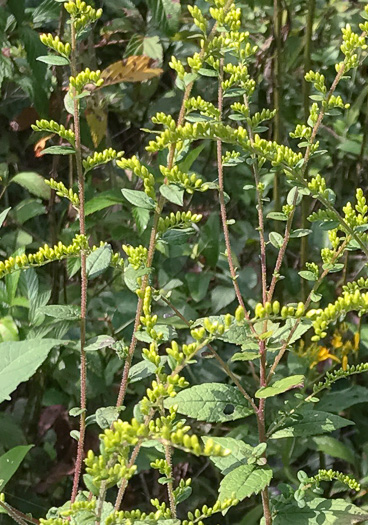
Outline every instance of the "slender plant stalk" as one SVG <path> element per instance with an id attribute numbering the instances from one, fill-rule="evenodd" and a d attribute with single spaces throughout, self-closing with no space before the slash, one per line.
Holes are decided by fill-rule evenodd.
<path id="1" fill-rule="evenodd" d="M 273 64 L 273 101 L 276 112 L 274 119 L 273 136 L 273 140 L 279 143 L 281 138 L 281 114 L 282 82 L 282 37 L 281 33 L 282 17 L 281 0 L 273 0 L 273 29 L 275 44 L 275 48 Z M 281 206 L 280 197 L 280 175 L 277 171 L 274 176 L 273 195 L 275 211 L 279 211 Z"/>
<path id="2" fill-rule="evenodd" d="M 268 384 L 285 352 L 291 339 L 300 323 L 301 319 L 298 319 L 289 334 L 288 338 L 287 338 L 275 359 L 267 378 L 267 382 Z M 312 300 L 313 293 L 317 290 L 319 286 L 328 274 L 330 270 L 326 268 L 315 283 L 306 300 L 304 304 L 304 309 L 308 308 Z M 350 242 L 351 238 L 349 235 L 342 244 L 339 249 L 332 258 L 331 263 L 332 264 L 338 259 L 345 249 L 347 245 Z"/>
<path id="3" fill-rule="evenodd" d="M 14 519 L 15 521 L 21 525 L 26 525 L 26 522 L 32 523 L 36 525 L 39 525 L 39 521 L 35 518 L 29 516 L 16 509 L 7 503 L 2 501 L 0 501 L 0 507 L 4 509 L 10 517 Z"/>
<path id="4" fill-rule="evenodd" d="M 307 6 L 308 4 L 307 20 L 305 36 L 304 55 L 304 74 L 308 73 L 311 68 L 311 51 L 313 28 L 315 9 L 315 0 L 309 0 Z M 303 79 L 303 97 L 304 119 L 306 123 L 309 115 L 310 102 L 309 100 L 310 90 L 310 83 Z M 301 240 L 300 263 L 301 267 L 304 268 L 308 258 L 308 236 L 304 236 Z M 301 228 L 306 228 L 307 224 L 307 218 L 309 214 L 309 204 L 308 199 L 304 196 L 302 201 L 301 212 Z M 304 280 L 302 282 L 302 299 L 305 300 L 306 290 L 306 284 Z M 307 175 L 308 168 L 306 168 L 305 175 Z"/>
<path id="5" fill-rule="evenodd" d="M 229 377 L 237 387 L 245 399 L 249 402 L 256 413 L 258 408 L 254 401 L 241 384 L 235 375 L 227 364 L 219 355 L 216 351 L 211 344 L 207 344 L 207 347 L 218 362 L 223 370 Z M 178 316 L 188 327 L 190 327 L 190 323 L 171 302 L 165 297 L 161 296 L 164 301 Z"/>
<path id="6" fill-rule="evenodd" d="M 71 502 L 74 502 L 78 493 L 78 489 L 82 466 L 84 450 L 85 430 L 86 426 L 85 422 L 86 414 L 86 355 L 85 351 L 86 331 L 87 290 L 88 285 L 86 267 L 86 253 L 83 249 L 81 252 L 81 309 L 80 332 L 81 351 L 80 366 L 80 406 L 81 410 L 78 446 L 73 483 Z M 74 115 L 73 113 L 75 140 L 75 155 L 78 180 L 79 208 L 80 234 L 86 235 L 85 220 L 85 212 L 84 205 L 85 201 L 84 188 L 84 178 L 82 162 L 80 120 L 79 101 L 76 97 L 76 91 L 74 91 L 73 96 Z M 77 75 L 76 57 L 77 51 L 76 33 L 73 18 L 71 21 L 71 69 L 73 77 Z"/>
<path id="7" fill-rule="evenodd" d="M 175 519 L 177 516 L 175 499 L 174 494 L 173 482 L 172 479 L 167 483 L 167 489 L 169 501 L 170 508 L 172 516 Z M 170 468 L 171 475 L 172 477 L 172 448 L 169 444 L 165 444 L 164 447 L 165 453 L 165 457 L 166 461 Z"/>
<path id="8" fill-rule="evenodd" d="M 143 300 L 138 301 L 132 338 L 125 363 L 116 405 L 117 407 L 122 406 L 124 401 L 128 382 L 129 372 L 133 358 L 137 342 L 135 333 L 140 323 L 140 318 L 142 314 Z M 157 225 L 166 201 L 161 195 L 154 214 L 154 220 L 149 243 L 147 260 L 146 265 L 147 269 L 151 269 L 156 246 L 157 229 Z M 189 98 L 194 84 L 194 80 L 186 86 L 184 93 L 182 103 L 177 122 L 178 126 L 183 124 L 185 115 L 185 103 Z M 176 144 L 170 146 L 167 166 L 169 170 L 173 167 Z M 148 283 L 149 276 L 147 273 L 142 280 L 141 290 L 144 292 Z M 212 29 L 209 35 L 209 39 L 213 38 L 218 24 L 215 24 Z M 229 9 L 234 0 L 228 0 L 225 8 L 225 12 Z M 200 56 L 204 56 L 204 49 L 202 49 Z"/>

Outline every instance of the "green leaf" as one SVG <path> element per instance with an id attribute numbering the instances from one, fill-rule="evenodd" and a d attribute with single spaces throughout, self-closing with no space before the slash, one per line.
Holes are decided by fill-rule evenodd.
<path id="1" fill-rule="evenodd" d="M 318 408 L 328 412 L 339 413 L 357 404 L 368 402 L 368 389 L 359 385 L 352 385 L 339 391 L 334 389 L 326 393 L 322 398 L 318 404 Z"/>
<path id="2" fill-rule="evenodd" d="M 18 446 L 13 448 L 4 454 L 0 458 L 0 492 L 2 492 L 5 486 L 14 474 L 20 465 L 24 458 L 28 452 L 35 445 L 28 445 L 26 446 Z"/>
<path id="3" fill-rule="evenodd" d="M 8 208 L 7 208 L 0 213 L 0 227 L 2 226 L 6 218 L 8 213 L 11 209 L 11 207 L 10 207 Z"/>
<path id="4" fill-rule="evenodd" d="M 85 351 L 89 352 L 98 351 L 102 349 L 107 347 L 111 347 L 115 342 L 115 340 L 113 337 L 106 335 L 100 335 L 90 339 L 86 342 Z"/>
<path id="5" fill-rule="evenodd" d="M 120 192 L 121 191 L 117 192 L 113 190 L 102 192 L 102 193 L 86 202 L 85 207 L 85 212 L 86 216 L 90 215 L 96 212 L 106 208 L 114 205 L 123 203 L 124 201 L 123 197 L 122 197 Z"/>
<path id="6" fill-rule="evenodd" d="M 306 280 L 311 281 L 316 281 L 318 277 L 311 271 L 309 271 L 305 270 L 307 271 L 302 271 L 298 272 L 299 276 Z"/>
<path id="7" fill-rule="evenodd" d="M 0 343 L 0 402 L 10 399 L 10 395 L 17 387 L 20 383 L 29 379 L 44 361 L 53 347 L 64 343 L 64 341 L 56 339 L 31 339 L 22 341 L 11 341 Z"/>
<path id="8" fill-rule="evenodd" d="M 235 300 L 235 291 L 233 287 L 225 286 L 220 285 L 213 289 L 211 293 L 211 299 L 213 310 L 214 312 L 218 312 L 227 306 Z"/>
<path id="9" fill-rule="evenodd" d="M 271 212 L 267 214 L 266 218 L 275 220 L 280 221 L 287 221 L 287 216 L 282 212 Z"/>
<path id="10" fill-rule="evenodd" d="M 118 419 L 120 411 L 121 411 L 122 407 L 118 408 L 115 406 L 111 406 L 107 407 L 102 407 L 97 409 L 96 414 L 96 421 L 98 425 L 101 429 L 105 429 L 110 427 L 112 423 Z"/>
<path id="11" fill-rule="evenodd" d="M 222 501 L 229 498 L 234 497 L 241 501 L 244 499 L 260 492 L 269 485 L 273 475 L 272 470 L 268 467 L 257 468 L 253 465 L 241 465 L 233 470 L 223 478 L 220 485 L 219 492 L 219 500 Z"/>
<path id="12" fill-rule="evenodd" d="M 278 249 L 280 249 L 281 248 L 283 243 L 283 239 L 282 235 L 277 232 L 270 232 L 269 236 L 269 240 L 274 247 Z"/>
<path id="13" fill-rule="evenodd" d="M 86 267 L 88 279 L 93 279 L 101 274 L 109 267 L 111 260 L 112 254 L 112 250 L 110 245 L 107 244 L 98 248 L 89 255 L 88 255 L 86 263 Z"/>
<path id="14" fill-rule="evenodd" d="M 188 153 L 183 160 L 178 163 L 179 170 L 185 173 L 187 173 L 191 168 L 196 159 L 197 159 L 202 152 L 206 145 L 207 144 L 203 143 L 201 145 L 189 151 Z"/>
<path id="15" fill-rule="evenodd" d="M 271 439 L 277 439 L 289 437 L 301 437 L 314 436 L 332 432 L 340 428 L 354 424 L 353 422 L 339 416 L 321 411 L 313 410 L 297 414 L 300 418 L 300 419 L 291 423 L 287 422 L 284 427 L 271 435 Z"/>
<path id="16" fill-rule="evenodd" d="M 311 440 L 308 440 L 308 446 L 313 449 L 324 453 L 332 457 L 341 459 L 353 465 L 356 463 L 354 451 L 353 447 L 348 446 L 331 436 L 326 435 L 313 437 Z"/>
<path id="17" fill-rule="evenodd" d="M 277 381 L 273 384 L 267 387 L 261 388 L 255 393 L 255 397 L 259 399 L 267 398 L 276 396 L 298 386 L 303 386 L 304 376 L 302 375 L 293 375 L 295 376 L 290 376 Z"/>
<path id="18" fill-rule="evenodd" d="M 204 383 L 179 392 L 175 398 L 168 398 L 165 402 L 165 407 L 168 408 L 173 405 L 178 405 L 178 412 L 201 421 L 214 422 L 218 422 L 231 421 L 251 415 L 253 411 L 247 402 L 237 388 L 233 386 L 219 383 Z"/>
<path id="19" fill-rule="evenodd" d="M 160 192 L 163 197 L 168 201 L 178 205 L 179 206 L 183 206 L 183 201 L 184 189 L 183 189 L 178 186 L 174 184 L 168 184 L 170 185 L 163 184 L 160 188 Z"/>
<path id="20" fill-rule="evenodd" d="M 302 198 L 302 194 L 299 191 L 298 187 L 293 187 L 289 192 L 287 196 L 287 204 L 292 205 L 294 202 L 295 196 L 298 191 L 298 194 L 296 200 L 296 205 L 297 205 L 301 202 Z"/>
<path id="21" fill-rule="evenodd" d="M 129 382 L 132 383 L 140 381 L 154 374 L 156 370 L 156 366 L 149 361 L 143 359 L 143 360 L 131 367 L 129 373 Z"/>
<path id="22" fill-rule="evenodd" d="M 125 198 L 132 204 L 140 208 L 149 209 L 155 209 L 156 204 L 153 199 L 152 199 L 142 191 L 133 190 L 129 189 L 121 189 L 122 192 Z"/>
<path id="23" fill-rule="evenodd" d="M 240 440 L 227 437 L 213 437 L 212 440 L 216 445 L 219 445 L 225 449 L 231 450 L 231 453 L 225 457 L 215 456 L 210 457 L 211 462 L 225 475 L 235 468 L 236 468 L 243 464 L 247 464 L 247 460 L 252 456 L 253 447 Z M 206 443 L 210 438 L 206 436 L 201 439 Z"/>
<path id="24" fill-rule="evenodd" d="M 169 35 L 174 33 L 178 30 L 180 17 L 181 13 L 181 7 L 180 0 L 147 0 L 148 6 L 152 12 L 153 18 L 158 26 L 164 33 Z"/>
<path id="25" fill-rule="evenodd" d="M 312 230 L 308 229 L 297 229 L 291 231 L 290 236 L 292 238 L 298 238 L 310 235 L 312 232 Z"/>
<path id="26" fill-rule="evenodd" d="M 149 211 L 145 209 L 137 207 L 133 207 L 132 214 L 134 218 L 138 231 L 140 235 L 145 231 L 148 225 L 150 217 Z"/>
<path id="27" fill-rule="evenodd" d="M 276 515 L 273 520 L 273 525 L 351 525 L 364 522 L 368 519 L 368 513 L 354 505 L 342 499 L 334 499 L 314 498 L 312 501 L 306 502 L 304 507 L 300 507 L 295 503 L 288 504 L 284 505 L 278 509 Z"/>
<path id="28" fill-rule="evenodd" d="M 74 320 L 79 320 L 81 315 L 81 310 L 79 306 L 73 305 L 47 305 L 49 306 L 44 306 L 38 309 L 39 313 L 61 320 L 73 321 Z"/>
<path id="29" fill-rule="evenodd" d="M 51 197 L 51 191 L 50 187 L 46 185 L 44 178 L 40 175 L 34 172 L 21 172 L 14 176 L 10 181 L 16 183 L 28 190 L 30 193 L 47 200 Z"/>
<path id="30" fill-rule="evenodd" d="M 205 297 L 208 292 L 209 285 L 212 275 L 204 272 L 197 273 L 191 272 L 186 274 L 185 278 L 187 282 L 189 290 L 190 295 L 196 303 L 198 302 L 205 298 Z"/>
<path id="31" fill-rule="evenodd" d="M 39 61 L 50 65 L 61 66 L 69 65 L 70 61 L 66 58 L 62 56 L 54 55 L 48 55 L 44 56 L 41 56 L 37 57 L 38 62 Z"/>
<path id="32" fill-rule="evenodd" d="M 0 341 L 15 341 L 19 339 L 19 335 L 17 326 L 14 321 L 13 317 L 8 315 L 0 319 Z"/>
<path id="33" fill-rule="evenodd" d="M 40 153 L 43 155 L 47 154 L 56 155 L 64 155 L 75 154 L 75 149 L 69 146 L 53 146 L 46 148 Z"/>

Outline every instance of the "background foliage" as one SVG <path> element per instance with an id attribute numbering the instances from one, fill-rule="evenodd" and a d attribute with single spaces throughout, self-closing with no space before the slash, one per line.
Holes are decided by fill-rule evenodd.
<path id="1" fill-rule="evenodd" d="M 38 34 L 70 31 L 56 0 L 2 0 L 0 12 L 0 130 L 1 211 L 10 208 L 1 231 L 0 252 L 2 258 L 36 249 L 42 244 L 69 243 L 77 231 L 73 209 L 46 188 L 42 179 L 53 177 L 72 187 L 76 179 L 67 157 L 42 155 L 42 150 L 53 142 L 47 135 L 42 139 L 29 128 L 37 118 L 51 118 L 66 125 L 71 117 L 64 105 L 65 79 L 56 67 L 56 81 L 47 65 L 36 59 L 46 53 Z M 189 4 L 205 8 L 205 1 L 125 0 L 95 1 L 96 7 L 104 7 L 103 17 L 84 41 L 79 58 L 84 67 L 104 69 L 120 58 L 143 54 L 151 58 L 165 73 L 143 83 L 124 82 L 105 87 L 103 97 L 98 91 L 85 108 L 82 121 L 82 139 L 89 151 L 111 147 L 151 162 L 146 153 L 147 134 L 141 130 L 153 127 L 149 117 L 160 110 L 176 115 L 181 107 L 178 91 L 174 90 L 175 75 L 167 66 L 172 55 L 182 59 L 194 50 L 192 43 L 198 34 L 185 7 Z M 61 504 L 69 497 L 76 443 L 72 436 L 78 424 L 67 412 L 79 404 L 79 357 L 76 342 L 60 351 L 50 342 L 46 350 L 50 355 L 28 382 L 20 385 L 9 401 L 2 396 L 0 416 L 0 454 L 18 446 L 34 445 L 5 490 L 8 501 L 21 510 L 42 517 L 51 505 Z M 279 108 L 279 118 L 269 126 L 268 137 L 287 141 L 297 119 L 304 120 L 305 109 L 304 71 L 309 69 L 305 52 L 308 41 L 305 28 L 314 1 L 288 0 L 272 3 L 268 0 L 236 2 L 243 10 L 243 24 L 259 47 L 251 74 L 258 82 L 255 98 L 260 107 Z M 237 306 L 225 255 L 216 193 L 210 192 L 191 198 L 190 208 L 206 218 L 197 236 L 174 239 L 159 248 L 156 261 L 157 283 L 187 320 L 234 310 Z M 355 423 L 331 434 L 300 438 L 296 448 L 294 438 L 271 441 L 269 447 L 276 453 L 273 466 L 278 481 L 295 483 L 297 470 L 312 471 L 327 467 L 350 473 L 363 484 L 359 503 L 367 505 L 368 467 L 367 379 L 363 375 L 350 384 L 341 383 L 331 399 L 327 393 L 318 407 L 345 416 Z M 53 304 L 77 305 L 80 291 L 78 257 L 34 270 L 12 274 L 0 283 L 0 341 L 20 341 L 37 338 L 78 340 L 75 312 L 46 310 Z M 88 303 L 88 340 L 102 335 L 106 341 L 88 349 L 88 396 L 90 413 L 115 403 L 123 362 L 124 344 L 130 340 L 137 300 L 128 279 L 108 268 L 90 281 Z M 337 195 L 338 206 L 353 198 L 357 184 L 367 190 L 368 91 L 365 65 L 339 86 L 339 93 L 352 107 L 333 119 L 324 121 L 321 145 L 329 153 L 320 158 L 318 166 Z M 104 239 L 118 252 L 122 243 L 147 244 L 150 228 L 148 211 L 140 208 L 133 213 L 120 189 L 140 186 L 134 178 L 127 179 L 123 171 L 109 165 L 91 172 L 86 180 L 87 231 L 94 245 Z M 240 266 L 239 285 L 250 307 L 254 307 L 260 294 L 255 197 L 250 166 L 244 163 L 231 168 L 231 176 L 225 180 L 226 192 L 230 195 L 231 239 Z M 312 64 L 332 83 L 341 37 L 340 29 L 348 21 L 357 26 L 363 2 L 316 0 L 311 45 Z M 308 252 L 308 260 L 318 260 L 320 249 L 327 244 L 327 231 L 313 227 L 301 252 L 299 238 L 290 243 L 278 298 L 286 302 L 302 300 L 306 290 L 299 287 L 298 271 Z M 201 505 L 215 493 L 221 478 L 218 470 L 208 461 L 188 457 L 178 453 L 173 474 L 178 478 L 185 474 L 193 478 L 195 504 Z M 139 458 L 139 473 L 130 484 L 126 504 L 132 507 L 153 497 L 165 498 L 165 487 L 156 483 L 159 474 L 146 472 L 153 452 L 147 447 Z M 349 363 L 366 360 L 368 332 L 363 320 L 351 317 L 347 326 L 338 326 L 335 339 L 329 342 L 335 356 L 341 358 L 337 339 L 352 340 L 355 333 L 360 333 L 360 343 L 348 353 Z M 286 365 L 292 374 L 306 374 L 312 381 L 334 362 L 306 353 L 307 346 L 289 354 Z M 347 279 L 355 276 L 366 262 L 353 253 L 345 260 L 345 271 L 336 278 L 331 274 L 321 290 L 324 305 L 329 303 Z M 215 144 L 204 144 L 194 149 L 190 167 L 210 181 L 216 180 L 217 173 L 213 158 Z M 223 518 L 223 523 L 258 524 L 262 511 L 258 500 L 247 500 Z M 142 396 L 151 371 L 140 364 L 132 368 L 125 413 L 131 416 L 137 396 Z M 212 358 L 191 367 L 188 373 L 193 384 L 225 381 L 225 375 Z M 217 432 L 251 444 L 255 427 L 238 423 L 234 417 L 217 424 Z M 157 304 L 160 321 L 173 333 L 183 327 L 183 321 L 162 301 Z M 263 175 L 267 198 L 266 211 L 274 210 L 273 174 Z M 99 429 L 95 415 L 90 419 L 87 434 L 88 448 L 96 448 Z M 195 94 L 216 101 L 216 90 L 209 91 L 205 77 L 196 84 Z M 230 343 L 215 344 L 225 361 L 235 350 Z M 236 361 L 234 371 L 242 376 L 248 370 L 242 360 Z M 339 483 L 325 488 L 325 496 L 339 494 Z M 115 343 L 115 351 L 95 352 L 99 347 L 111 345 L 111 337 Z M 274 260 L 277 255 L 278 222 L 274 221 L 275 238 Z M 202 434 L 207 424 L 195 422 Z M 42 363 L 42 345 L 36 350 Z M 299 216 L 299 228 L 307 227 Z"/>

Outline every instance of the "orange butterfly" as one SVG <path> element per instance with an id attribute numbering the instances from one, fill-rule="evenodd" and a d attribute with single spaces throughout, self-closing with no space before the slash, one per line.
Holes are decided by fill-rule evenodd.
<path id="1" fill-rule="evenodd" d="M 159 68 L 151 67 L 156 62 L 151 58 L 144 55 L 137 56 L 130 56 L 122 60 L 112 64 L 102 71 L 101 76 L 104 80 L 104 83 L 101 87 L 107 86 L 123 82 L 141 82 L 153 78 L 162 74 L 163 70 Z"/>

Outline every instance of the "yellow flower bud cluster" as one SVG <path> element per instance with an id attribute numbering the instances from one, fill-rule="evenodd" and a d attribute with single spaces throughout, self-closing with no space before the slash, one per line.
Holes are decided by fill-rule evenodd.
<path id="1" fill-rule="evenodd" d="M 152 315 L 151 313 L 152 289 L 149 285 L 145 289 L 143 297 L 143 315 L 140 317 L 140 321 L 145 328 L 147 333 L 153 340 L 158 341 L 162 340 L 164 335 L 162 332 L 158 332 L 153 328 L 157 324 L 158 316 L 156 315 Z M 137 293 L 139 297 L 142 295 L 142 291 L 137 289 Z"/>
<path id="2" fill-rule="evenodd" d="M 343 64 L 345 64 L 345 72 L 352 68 L 355 68 L 359 66 L 358 50 L 366 50 L 368 46 L 367 47 L 365 36 L 361 36 L 353 32 L 349 23 L 345 28 L 342 28 L 343 42 L 340 48 L 345 57 Z M 342 63 L 336 65 L 336 71 L 340 70 L 342 66 Z"/>
<path id="3" fill-rule="evenodd" d="M 239 501 L 235 498 L 229 498 L 220 502 L 219 500 L 211 507 L 204 505 L 201 509 L 197 509 L 193 512 L 188 512 L 187 516 L 189 520 L 183 520 L 181 525 L 204 525 L 204 522 L 199 518 L 207 518 L 218 512 L 224 512 L 232 506 L 238 505 Z"/>
<path id="4" fill-rule="evenodd" d="M 157 344 L 155 341 L 150 344 L 149 350 L 148 348 L 143 348 L 142 352 L 146 359 L 152 363 L 157 367 L 159 367 L 161 360 L 160 355 L 159 357 Z"/>
<path id="5" fill-rule="evenodd" d="M 226 13 L 224 21 L 224 25 L 228 27 L 230 30 L 234 32 L 239 30 L 241 26 L 241 8 L 237 8 L 233 5 L 232 5 L 229 11 Z"/>
<path id="6" fill-rule="evenodd" d="M 66 10 L 71 16 L 73 25 L 77 31 L 81 31 L 82 29 L 98 20 L 102 15 L 103 12 L 102 9 L 95 9 L 82 0 L 71 0 L 63 4 Z"/>
<path id="7" fill-rule="evenodd" d="M 342 316 L 345 317 L 348 312 L 353 311 L 357 311 L 360 316 L 368 311 L 368 292 L 362 294 L 359 289 L 354 292 L 344 291 L 342 295 L 334 303 L 330 303 L 326 308 L 321 311 L 315 311 L 315 315 L 319 315 L 312 324 L 316 335 L 312 337 L 312 341 L 317 341 L 326 336 L 327 334 L 326 330 L 329 324 L 335 321 Z M 308 317 L 313 318 L 313 310 L 307 313 L 309 313 Z"/>
<path id="8" fill-rule="evenodd" d="M 185 70 L 184 66 L 180 60 L 179 60 L 174 56 L 172 56 L 169 65 L 177 74 L 179 79 L 182 80 L 184 79 L 185 74 Z"/>
<path id="9" fill-rule="evenodd" d="M 200 95 L 196 97 L 192 97 L 185 101 L 185 107 L 187 110 L 187 114 L 193 111 L 198 111 L 202 115 L 210 117 L 218 121 L 220 113 L 218 109 L 211 103 L 204 100 Z"/>
<path id="10" fill-rule="evenodd" d="M 308 82 L 313 83 L 315 89 L 323 94 L 327 94 L 327 89 L 325 83 L 325 76 L 322 74 L 318 72 L 313 72 L 315 71 L 311 70 L 310 71 L 306 73 L 304 79 Z"/>
<path id="11" fill-rule="evenodd" d="M 248 123 L 253 127 L 251 128 L 255 128 L 264 121 L 272 119 L 276 114 L 276 110 L 263 109 L 261 112 L 258 112 L 254 114 L 251 118 L 252 119 L 248 119 Z"/>
<path id="12" fill-rule="evenodd" d="M 55 190 L 57 195 L 61 197 L 63 197 L 69 200 L 76 209 L 80 208 L 79 207 L 79 198 L 78 194 L 73 192 L 73 191 L 70 187 L 69 191 L 61 181 L 59 182 L 52 178 L 49 180 L 45 180 L 45 182 L 51 189 Z"/>
<path id="13" fill-rule="evenodd" d="M 207 30 L 207 21 L 204 16 L 202 12 L 199 8 L 198 6 L 192 6 L 188 5 L 188 10 L 190 13 L 196 26 L 205 34 L 206 34 Z"/>
<path id="14" fill-rule="evenodd" d="M 65 127 L 52 120 L 50 121 L 43 119 L 39 120 L 36 120 L 36 123 L 31 125 L 31 128 L 35 131 L 45 131 L 57 134 L 58 135 L 69 142 L 74 146 L 75 142 L 75 135 L 73 131 L 65 128 Z"/>
<path id="15" fill-rule="evenodd" d="M 25 254 L 14 256 L 4 261 L 0 261 L 0 278 L 15 271 L 29 268 L 31 266 L 39 266 L 57 260 L 61 260 L 69 256 L 74 256 L 79 254 L 83 250 L 88 248 L 88 243 L 86 237 L 82 235 L 76 235 L 71 245 L 68 246 L 64 245 L 60 242 L 52 248 L 46 244 L 35 253 L 27 255 Z"/>
<path id="16" fill-rule="evenodd" d="M 240 85 L 242 87 L 246 89 L 246 86 L 250 87 L 252 85 L 255 89 L 255 82 L 251 80 L 249 75 L 247 66 L 244 64 L 235 64 L 229 63 L 224 66 L 224 73 L 230 75 L 230 77 L 222 82 L 222 86 L 225 91 L 236 85 Z M 247 89 L 248 97 L 255 91 L 251 89 L 249 93 Z M 248 81 L 251 81 L 251 85 L 248 86 Z"/>
<path id="17" fill-rule="evenodd" d="M 203 58 L 200 53 L 196 52 L 197 53 L 194 53 L 192 57 L 187 57 L 187 62 L 192 71 L 192 72 L 196 73 L 202 68 L 203 64 Z"/>
<path id="18" fill-rule="evenodd" d="M 5 493 L 1 492 L 0 495 L 0 500 L 1 502 L 5 502 Z"/>
<path id="19" fill-rule="evenodd" d="M 84 69 L 86 70 L 79 72 L 76 77 L 69 77 L 69 89 L 72 94 L 74 89 L 77 94 L 81 94 L 87 84 L 93 84 L 98 87 L 102 85 L 104 81 L 101 77 L 101 70 L 92 71 L 88 68 Z"/>
<path id="20" fill-rule="evenodd" d="M 54 50 L 67 59 L 70 55 L 71 51 L 71 47 L 69 43 L 65 43 L 61 42 L 59 37 L 57 36 L 53 37 L 53 35 L 49 33 L 47 34 L 41 34 L 40 37 L 41 42 L 46 46 Z"/>
<path id="21" fill-rule="evenodd" d="M 123 245 L 122 247 L 124 252 L 128 255 L 128 260 L 130 265 L 136 270 L 146 266 L 146 264 L 148 253 L 148 249 L 140 244 L 137 248 L 130 245 Z"/>
<path id="22" fill-rule="evenodd" d="M 113 253 L 111 260 L 111 265 L 116 268 L 124 269 L 125 262 L 123 258 L 122 257 L 121 258 L 119 253 Z"/>
<path id="23" fill-rule="evenodd" d="M 161 475 L 163 475 L 167 477 L 171 477 L 172 472 L 172 468 L 171 467 L 165 459 L 156 459 L 155 461 L 150 463 L 151 468 L 152 468 L 159 471 Z"/>
<path id="24" fill-rule="evenodd" d="M 161 165 L 160 170 L 163 176 L 171 183 L 178 184 L 184 188 L 187 193 L 192 194 L 196 191 L 204 192 L 208 189 L 208 185 L 204 181 L 195 174 L 188 174 L 180 171 L 177 165 L 170 169 Z"/>
<path id="25" fill-rule="evenodd" d="M 315 484 L 318 486 L 321 481 L 329 481 L 336 480 L 345 485 L 349 487 L 351 490 L 360 491 L 360 484 L 354 479 L 349 476 L 342 473 L 338 471 L 335 471 L 331 469 L 328 470 L 324 469 L 320 469 L 316 475 L 312 477 L 308 477 L 304 479 L 302 485 L 306 485 Z"/>
<path id="26" fill-rule="evenodd" d="M 206 43 L 203 39 L 201 42 L 201 47 L 206 46 L 207 53 L 216 55 L 216 54 L 230 51 L 242 61 L 245 60 L 256 53 L 258 46 L 255 46 L 248 42 L 249 36 L 249 32 L 228 31 L 217 35 Z"/>
<path id="27" fill-rule="evenodd" d="M 364 289 L 368 289 L 368 278 L 361 277 L 356 281 L 349 282 L 345 285 L 343 287 L 343 291 L 345 292 L 353 293 L 358 290 Z"/>
<path id="28" fill-rule="evenodd" d="M 40 522 L 41 525 L 69 525 L 69 523 L 70 523 L 68 519 L 64 519 L 59 517 L 55 518 L 50 518 L 46 519 L 40 518 L 39 522 Z"/>
<path id="29" fill-rule="evenodd" d="M 349 103 L 345 104 L 340 96 L 331 95 L 328 100 L 322 101 L 322 105 L 326 110 L 334 108 L 338 108 L 347 109 L 351 106 L 350 105 Z"/>
<path id="30" fill-rule="evenodd" d="M 105 525 L 118 525 L 120 524 L 125 525 L 134 524 L 137 520 L 141 522 L 150 523 L 155 523 L 160 520 L 169 519 L 172 517 L 170 509 L 166 509 L 166 505 L 162 504 L 163 509 L 161 508 L 155 512 L 147 513 L 143 512 L 138 509 L 136 509 L 129 511 L 115 511 L 105 518 Z"/>
<path id="31" fill-rule="evenodd" d="M 135 175 L 143 181 L 145 193 L 155 201 L 156 196 L 154 186 L 155 181 L 154 177 L 142 163 L 138 159 L 135 155 L 129 159 L 119 159 L 116 163 L 118 167 L 125 170 L 129 170 L 133 171 Z"/>
<path id="32" fill-rule="evenodd" d="M 305 312 L 304 302 L 299 302 L 296 308 L 293 306 L 283 306 L 282 309 L 279 301 L 274 301 L 273 303 L 267 302 L 263 305 L 262 303 L 258 303 L 255 308 L 255 318 L 263 318 L 275 316 L 281 316 L 281 318 L 285 319 L 289 317 L 299 318 L 303 316 Z"/>
<path id="33" fill-rule="evenodd" d="M 314 177 L 308 182 L 308 187 L 310 191 L 311 191 L 313 195 L 318 195 L 324 198 L 328 198 L 328 192 L 326 182 L 326 180 L 319 174 Z"/>
<path id="34" fill-rule="evenodd" d="M 222 162 L 223 166 L 227 165 L 231 165 L 238 164 L 242 162 L 240 152 L 232 150 L 233 151 L 227 151 L 222 157 Z"/>
<path id="35" fill-rule="evenodd" d="M 292 138 L 297 138 L 304 139 L 308 141 L 310 139 L 312 132 L 312 128 L 309 126 L 298 124 L 295 129 L 294 132 L 290 132 L 289 135 Z"/>
<path id="36" fill-rule="evenodd" d="M 70 505 L 70 508 L 59 513 L 63 517 L 67 517 L 76 515 L 78 512 L 85 511 L 93 511 L 96 507 L 96 498 L 92 498 L 91 500 L 83 501 L 76 501 Z"/>
<path id="37" fill-rule="evenodd" d="M 105 164 L 115 159 L 119 158 L 123 156 L 124 152 L 118 152 L 112 148 L 103 150 L 102 152 L 96 152 L 91 156 L 87 157 L 87 159 L 83 160 L 83 166 L 86 172 L 87 172 L 100 165 Z"/>
<path id="38" fill-rule="evenodd" d="M 175 446 L 193 454 L 197 456 L 211 456 L 224 457 L 228 456 L 232 452 L 228 449 L 225 449 L 219 445 L 214 443 L 212 439 L 207 439 L 205 446 L 202 446 L 199 441 L 198 436 L 194 434 L 190 435 L 187 433 L 190 429 L 190 425 L 184 426 L 173 432 L 170 435 L 169 441 Z"/>
<path id="39" fill-rule="evenodd" d="M 168 229 L 176 227 L 185 228 L 192 226 L 193 223 L 198 223 L 202 218 L 202 214 L 194 214 L 190 211 L 185 212 L 181 212 L 177 211 L 176 214 L 172 212 L 169 216 L 164 217 L 160 217 L 157 228 L 158 232 L 162 234 L 166 232 Z"/>
<path id="40" fill-rule="evenodd" d="M 86 473 L 92 476 L 94 485 L 99 488 L 102 481 L 106 481 L 108 488 L 118 483 L 123 479 L 129 480 L 135 473 L 137 469 L 137 466 L 128 467 L 126 454 L 117 453 L 115 460 L 111 451 L 104 450 L 103 454 L 96 456 L 92 450 L 89 450 L 85 459 Z M 104 436 L 104 442 L 110 442 L 106 436 Z M 130 443 L 126 439 L 125 443 L 125 447 Z M 108 430 L 113 433 L 113 430 L 107 429 Z M 115 448 L 120 450 L 118 446 Z"/>
<path id="41" fill-rule="evenodd" d="M 246 105 L 239 102 L 236 102 L 230 105 L 231 109 L 236 112 L 241 114 L 242 115 L 246 118 L 249 116 L 249 107 Z"/>
<path id="42" fill-rule="evenodd" d="M 141 401 L 141 410 L 143 414 L 148 414 L 150 409 L 155 406 L 164 399 L 168 397 L 176 397 L 176 389 L 182 389 L 188 386 L 189 384 L 184 377 L 180 377 L 178 373 L 167 377 L 167 384 L 159 383 L 156 380 L 152 381 L 151 387 L 146 389 L 146 395 Z"/>
<path id="43" fill-rule="evenodd" d="M 186 360 L 188 361 L 193 358 L 197 351 L 199 350 L 200 346 L 195 342 L 188 344 L 182 344 L 181 349 L 176 341 L 171 341 L 171 347 L 165 349 L 167 355 L 175 361 L 176 365 L 182 365 Z"/>
<path id="44" fill-rule="evenodd" d="M 155 124 L 160 124 L 167 128 L 171 130 L 175 130 L 176 126 L 176 123 L 174 119 L 171 115 L 163 113 L 164 112 L 160 112 L 155 114 L 155 116 L 151 117 L 151 121 Z"/>

